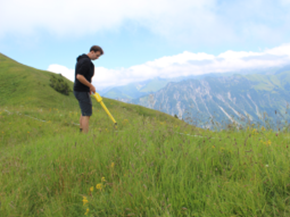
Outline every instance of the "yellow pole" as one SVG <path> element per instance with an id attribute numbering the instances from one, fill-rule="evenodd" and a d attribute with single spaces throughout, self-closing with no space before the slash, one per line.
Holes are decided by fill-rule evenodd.
<path id="1" fill-rule="evenodd" d="M 114 118 L 109 111 L 105 105 L 102 100 L 103 100 L 101 96 L 100 96 L 96 91 L 94 95 L 93 95 L 97 102 L 99 102 L 105 111 L 112 120 L 113 121 L 116 126 L 117 124 L 117 123 Z"/>

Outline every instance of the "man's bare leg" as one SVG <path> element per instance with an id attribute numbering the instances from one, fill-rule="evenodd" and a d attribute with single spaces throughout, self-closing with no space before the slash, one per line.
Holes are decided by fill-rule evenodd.
<path id="1" fill-rule="evenodd" d="M 82 125 L 82 115 L 80 115 L 79 124 L 80 122 L 80 130 L 81 132 L 83 128 Z"/>
<path id="2" fill-rule="evenodd" d="M 81 121 L 82 121 L 81 125 L 83 130 L 81 131 L 84 133 L 88 133 L 89 127 L 89 122 L 90 116 L 82 116 Z"/>

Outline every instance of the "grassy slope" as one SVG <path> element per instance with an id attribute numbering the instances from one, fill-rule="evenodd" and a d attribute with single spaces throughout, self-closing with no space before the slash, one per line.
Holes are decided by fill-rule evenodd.
<path id="1" fill-rule="evenodd" d="M 276 74 L 251 74 L 244 76 L 251 81 L 256 82 L 256 83 L 254 86 L 255 89 L 258 90 L 272 91 L 275 89 L 283 89 L 288 90 L 287 88 L 285 89 L 284 85 L 288 83 L 290 83 L 290 71 L 283 71 Z"/>
<path id="2" fill-rule="evenodd" d="M 290 83 L 289 80 L 290 82 L 290 71 L 282 71 L 284 72 L 279 72 L 281 73 L 277 74 L 277 78 L 278 76 L 279 78 L 282 82 L 281 81 L 282 85 L 285 85 L 285 83 Z"/>
<path id="3" fill-rule="evenodd" d="M 271 91 L 276 87 L 281 88 L 281 85 L 279 79 L 274 75 L 273 75 L 255 74 L 251 74 L 246 76 L 245 77 L 251 81 L 256 82 L 256 86 L 255 84 L 254 87 L 256 90 L 260 90 Z"/>
<path id="4" fill-rule="evenodd" d="M 100 106 L 94 102 L 94 114 L 91 119 L 91 129 L 88 135 L 79 134 L 77 125 L 79 114 L 78 106 L 73 96 L 64 96 L 52 90 L 48 85 L 49 73 L 23 66 L 6 58 L 4 67 L 0 61 L 0 66 L 18 78 L 17 70 L 28 77 L 17 80 L 18 88 L 22 87 L 21 97 L 13 93 L 9 99 L 1 88 L 1 99 L 5 97 L 0 106 L 0 168 L 0 216 L 77 216 L 116 216 L 289 216 L 290 212 L 289 205 L 290 181 L 289 177 L 290 153 L 288 146 L 289 133 L 283 131 L 276 135 L 273 131 L 256 130 L 253 125 L 244 131 L 235 132 L 235 128 L 222 132 L 201 131 L 165 114 L 137 106 L 106 99 L 104 101 L 118 122 L 118 129 L 114 129 L 111 122 Z M 33 87 L 37 87 L 36 83 L 46 84 L 48 100 L 43 100 L 43 94 L 27 87 L 27 81 Z M 1 77 L 8 80 L 9 74 L 1 70 Z M 8 85 L 9 90 L 14 90 Z"/>
<path id="5" fill-rule="evenodd" d="M 0 73 L 1 77 L 0 84 L 0 92 L 1 98 L 0 105 L 5 106 L 24 105 L 30 105 L 40 107 L 61 107 L 63 108 L 72 106 L 73 98 L 72 94 L 68 97 L 59 94 L 49 86 L 49 80 L 52 73 L 38 70 L 28 66 L 22 65 L 1 54 L 0 55 Z M 71 81 L 70 83 L 71 87 L 72 87 Z"/>

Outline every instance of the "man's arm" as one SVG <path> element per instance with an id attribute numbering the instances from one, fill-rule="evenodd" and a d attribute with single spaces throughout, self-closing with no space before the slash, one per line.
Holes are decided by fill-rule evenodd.
<path id="1" fill-rule="evenodd" d="M 89 87 L 91 92 L 95 93 L 96 91 L 94 86 L 88 81 L 87 80 L 83 75 L 79 74 L 77 74 L 76 77 L 81 83 Z"/>

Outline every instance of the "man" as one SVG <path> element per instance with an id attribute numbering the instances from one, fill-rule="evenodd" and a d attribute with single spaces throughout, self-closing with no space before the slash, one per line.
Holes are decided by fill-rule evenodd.
<path id="1" fill-rule="evenodd" d="M 87 133 L 89 129 L 89 120 L 92 113 L 92 102 L 90 96 L 91 93 L 95 93 L 95 87 L 91 84 L 94 73 L 94 65 L 91 61 L 98 59 L 104 53 L 101 47 L 97 46 L 92 46 L 89 53 L 81 55 L 77 58 L 77 61 L 75 69 L 75 73 L 74 94 L 79 103 L 81 111 L 80 122 L 80 132 Z"/>

